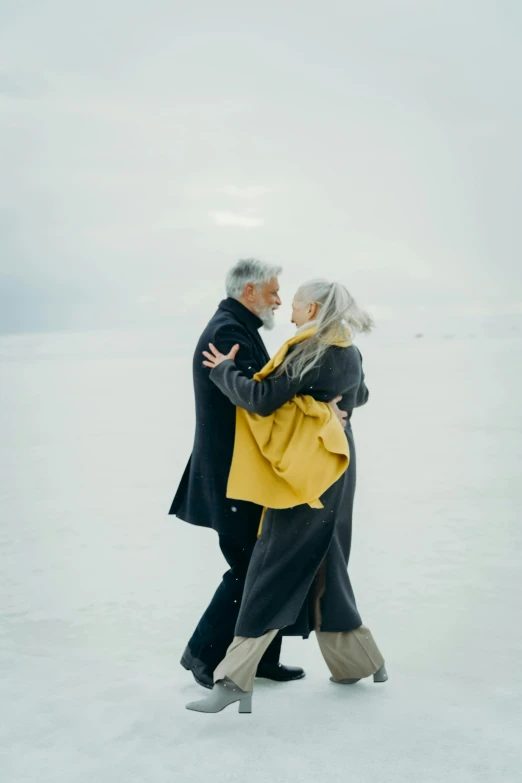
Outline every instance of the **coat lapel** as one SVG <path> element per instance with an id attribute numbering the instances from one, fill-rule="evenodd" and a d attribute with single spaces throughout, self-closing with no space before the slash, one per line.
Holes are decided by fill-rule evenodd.
<path id="1" fill-rule="evenodd" d="M 270 357 L 259 331 L 259 329 L 263 326 L 263 322 L 258 316 L 251 312 L 243 305 L 238 301 L 230 297 L 219 303 L 219 309 L 230 313 L 247 328 L 250 333 L 262 352 L 266 363 Z"/>

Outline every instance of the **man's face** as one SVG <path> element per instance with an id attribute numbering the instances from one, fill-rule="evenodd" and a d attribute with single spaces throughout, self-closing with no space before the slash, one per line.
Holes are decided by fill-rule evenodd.
<path id="1" fill-rule="evenodd" d="M 264 325 L 268 329 L 272 329 L 275 324 L 275 313 L 281 304 L 281 300 L 279 296 L 279 282 L 277 277 L 273 277 L 269 282 L 255 289 L 255 294 L 256 300 L 255 304 L 256 312 L 263 321 Z"/>

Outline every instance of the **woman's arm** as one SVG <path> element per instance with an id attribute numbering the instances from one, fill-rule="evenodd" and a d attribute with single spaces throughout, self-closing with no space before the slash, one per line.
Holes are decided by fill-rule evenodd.
<path id="1" fill-rule="evenodd" d="M 229 359 L 221 362 L 211 370 L 210 378 L 229 399 L 233 404 L 250 412 L 264 416 L 268 416 L 283 405 L 299 392 L 300 383 L 299 379 L 291 381 L 285 373 L 277 377 L 270 376 L 259 382 L 248 378 L 236 367 L 233 360 Z"/>

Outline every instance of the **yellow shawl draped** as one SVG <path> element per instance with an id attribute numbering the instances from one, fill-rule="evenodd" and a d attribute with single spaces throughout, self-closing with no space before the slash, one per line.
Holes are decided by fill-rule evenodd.
<path id="1" fill-rule="evenodd" d="M 297 395 L 269 416 L 263 417 L 238 407 L 236 411 L 236 426 L 234 450 L 227 488 L 227 497 L 256 503 L 261 506 L 277 509 L 289 508 L 306 503 L 315 508 L 323 508 L 319 498 L 347 469 L 349 462 L 349 447 L 343 428 L 327 403 L 319 402 L 309 395 Z M 262 381 L 281 365 L 291 347 L 314 335 L 316 328 L 312 327 L 298 333 L 284 344 L 262 370 L 254 375 L 255 381 Z M 338 339 L 330 343 L 345 348 L 352 343 L 347 340 Z"/>

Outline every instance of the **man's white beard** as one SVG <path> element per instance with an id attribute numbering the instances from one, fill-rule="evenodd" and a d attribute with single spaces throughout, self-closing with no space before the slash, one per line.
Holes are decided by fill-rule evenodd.
<path id="1" fill-rule="evenodd" d="M 275 314 L 274 310 L 270 307 L 260 313 L 259 312 L 259 317 L 263 322 L 264 327 L 268 330 L 272 330 L 275 326 Z"/>

